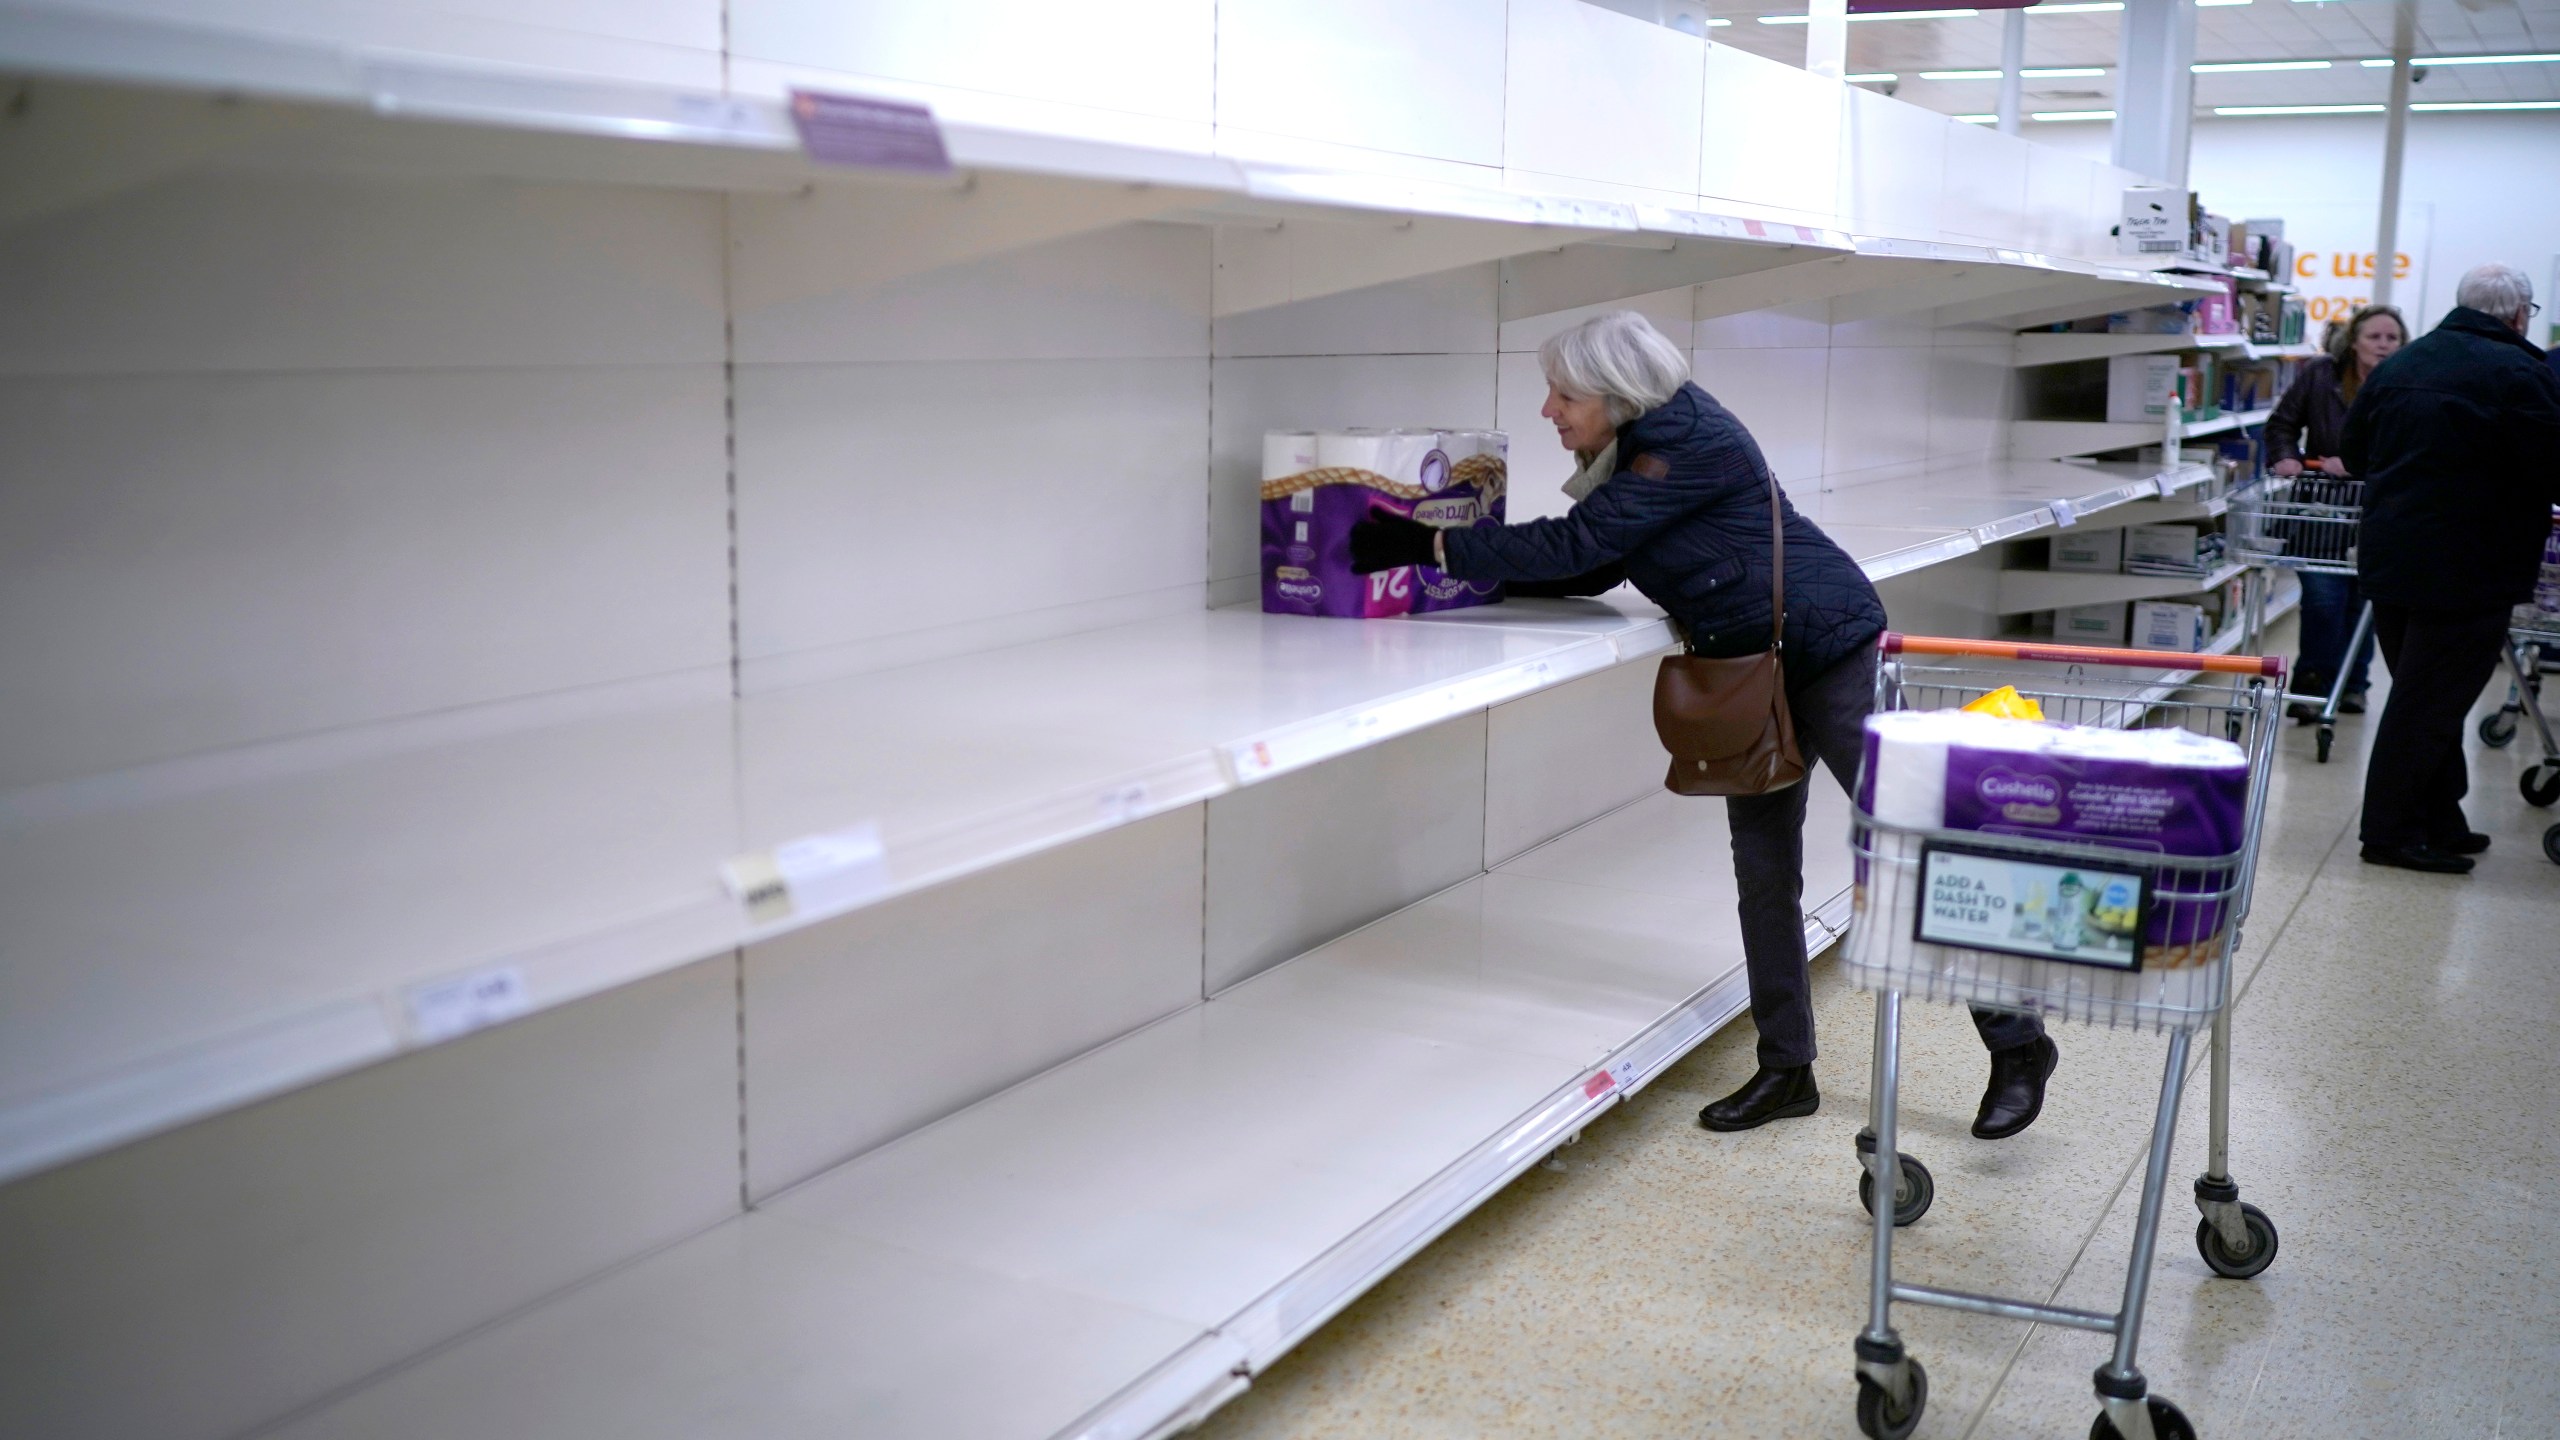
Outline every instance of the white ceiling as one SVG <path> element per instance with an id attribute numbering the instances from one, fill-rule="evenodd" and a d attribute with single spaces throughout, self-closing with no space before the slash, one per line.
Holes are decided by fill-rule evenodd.
<path id="1" fill-rule="evenodd" d="M 2379 103 L 2387 98 L 2390 71 L 2356 63 L 2389 55 L 2393 0 L 2250 0 L 2198 9 L 2198 63 L 2304 60 L 2332 61 L 2327 70 L 2196 75 L 2196 106 Z M 1996 80 L 1936 81 L 1920 79 L 1920 71 L 1994 69 L 2000 65 L 2002 13 L 1987 11 L 1970 19 L 1856 21 L 1849 26 L 1849 69 L 1854 73 L 1894 73 L 1897 98 L 1950 114 L 1986 113 L 1996 108 Z M 2027 17 L 2027 68 L 2105 67 L 2105 76 L 2026 80 L 2027 111 L 2103 109 L 2113 106 L 2119 13 L 2029 13 Z M 2560 0 L 2418 0 L 2417 56 L 2560 53 Z M 2416 102 L 2560 100 L 2560 63 L 2424 67 L 2411 94 Z M 1796 65 L 1803 62 L 1805 26 L 1758 24 L 1758 16 L 1804 11 L 1803 1 L 1708 0 L 1711 14 L 1734 23 L 1713 28 L 1713 40 Z"/>

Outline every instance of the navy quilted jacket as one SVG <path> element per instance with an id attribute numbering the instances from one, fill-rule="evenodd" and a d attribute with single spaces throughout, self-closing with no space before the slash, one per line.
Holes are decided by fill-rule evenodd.
<path id="1" fill-rule="evenodd" d="M 1695 653 L 1726 658 L 1765 650 L 1770 628 L 1771 542 L 1768 466 L 1743 423 L 1693 382 L 1665 403 L 1618 429 L 1618 472 L 1562 517 L 1444 532 L 1449 574 L 1468 579 L 1536 582 L 1582 576 L 1622 560 L 1627 579 L 1681 623 Z M 1791 681 L 1802 684 L 1873 640 L 1887 624 L 1883 604 L 1858 564 L 1781 497 L 1786 561 L 1785 661 Z"/>

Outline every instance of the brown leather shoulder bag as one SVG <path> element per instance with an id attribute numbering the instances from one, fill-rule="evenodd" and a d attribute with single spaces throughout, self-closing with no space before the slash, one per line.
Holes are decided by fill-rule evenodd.
<path id="1" fill-rule="evenodd" d="M 1656 731 L 1671 757 L 1665 788 L 1689 796 L 1732 796 L 1770 793 L 1802 781 L 1806 772 L 1787 703 L 1782 654 L 1784 622 L 1784 555 L 1780 495 L 1773 476 L 1769 495 L 1772 524 L 1773 581 L 1771 646 L 1761 655 L 1714 659 L 1685 652 L 1662 659 L 1653 700 Z"/>

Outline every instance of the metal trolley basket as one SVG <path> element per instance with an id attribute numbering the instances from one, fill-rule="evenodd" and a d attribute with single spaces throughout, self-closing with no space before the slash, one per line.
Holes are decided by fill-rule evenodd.
<path id="1" fill-rule="evenodd" d="M 2560 615 L 2519 608 L 2512 618 L 2505 655 L 2511 678 L 2509 697 L 2499 710 L 2480 719 L 2477 732 L 2483 744 L 2500 749 L 2514 742 L 2522 723 L 2529 720 L 2541 748 L 2542 759 L 2522 772 L 2518 785 L 2524 801 L 2540 809 L 2560 803 L 2560 742 L 2555 742 L 2551 724 L 2540 708 L 2541 679 L 2553 660 L 2560 657 Z M 2548 858 L 2560 864 L 2560 824 L 2554 824 L 2543 835 L 2543 847 Z"/>
<path id="2" fill-rule="evenodd" d="M 2106 727 L 2179 727 L 2236 742 L 2247 764 L 2241 846 L 2231 854 L 2186 858 L 2108 845 L 1898 826 L 1852 810 L 1859 881 L 1847 966 L 1857 985 L 1878 992 L 1869 1127 L 1860 1137 L 1862 1193 L 1874 1215 L 1870 1321 L 1856 1341 L 1859 1427 L 1875 1440 L 1901 1440 L 1916 1429 L 1927 1399 L 1926 1375 L 1891 1325 L 1891 1305 L 1910 1302 L 2114 1335 L 2114 1356 L 2094 1377 L 2102 1411 L 2092 1436 L 2144 1440 L 2195 1434 L 2177 1407 L 2150 1395 L 2135 1360 L 2180 1099 L 2194 1031 L 2212 1027 L 2208 1171 L 2195 1182 L 2199 1249 L 2214 1272 L 2239 1279 L 2259 1274 L 2276 1258 L 2277 1229 L 2259 1208 L 2241 1203 L 2227 1168 L 2231 967 L 2251 895 L 2283 688 L 2282 660 L 1887 635 L 1882 639 L 1875 708 L 1929 710 L 1958 707 L 2008 684 L 2039 703 L 2047 720 Z M 1896 1149 L 1901 1004 L 1906 995 L 2039 1014 L 2051 1019 L 2166 1032 L 2169 1041 L 2121 1311 L 2109 1314 L 1897 1282 L 1892 1273 L 1893 1230 L 1925 1213 L 1935 1186 L 1924 1165 Z M 2140 937 L 2162 904 L 2171 939 L 2134 969 L 1922 943 L 1897 907 L 1912 903 L 1924 869 L 1952 854 L 2032 867 L 2072 867 L 2068 876 L 2138 878 L 2140 899 L 2125 933 Z M 2075 940 L 2080 911 L 2065 911 Z"/>
<path id="3" fill-rule="evenodd" d="M 2245 638 L 2254 648 L 2263 626 L 2268 569 L 2289 569 L 2301 573 L 2354 576 L 2364 500 L 2364 481 L 2307 472 L 2297 477 L 2268 478 L 2234 493 L 2230 501 L 2228 529 L 2232 558 L 2248 563 Z M 2328 762 L 2353 657 L 2373 635 L 2373 612 L 2369 603 L 2362 607 L 2327 693 L 2286 695 L 2283 700 L 2317 706 L 2317 761 Z"/>

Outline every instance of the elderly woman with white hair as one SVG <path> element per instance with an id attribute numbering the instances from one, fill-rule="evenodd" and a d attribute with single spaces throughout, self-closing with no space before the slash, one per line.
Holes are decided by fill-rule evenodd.
<path id="1" fill-rule="evenodd" d="M 1569 514 L 1510 526 L 1441 530 L 1383 513 L 1353 531 L 1354 569 L 1366 571 L 1429 563 L 1460 579 L 1507 581 L 1515 594 L 1594 594 L 1626 579 L 1672 615 L 1692 653 L 1725 658 L 1766 652 L 1774 622 L 1781 623 L 1787 697 L 1801 752 L 1825 765 L 1845 790 L 1855 782 L 1886 612 L 1861 567 L 1779 494 L 1757 444 L 1739 420 L 1690 379 L 1686 356 L 1637 313 L 1619 312 L 1590 319 L 1549 339 L 1539 352 L 1549 391 L 1542 413 L 1577 460 Z M 1805 785 L 1727 800 L 1759 1067 L 1748 1084 L 1701 1110 L 1702 1125 L 1733 1132 L 1816 1111 L 1815 1042 L 1801 913 Z M 2058 1053 L 2034 1016 L 1977 1010 L 1974 1021 L 1993 1057 L 1991 1079 L 1972 1132 L 1987 1139 L 2013 1135 L 2034 1121 Z M 1783 527 L 1785 615 L 1772 616 L 1772 504 Z"/>

